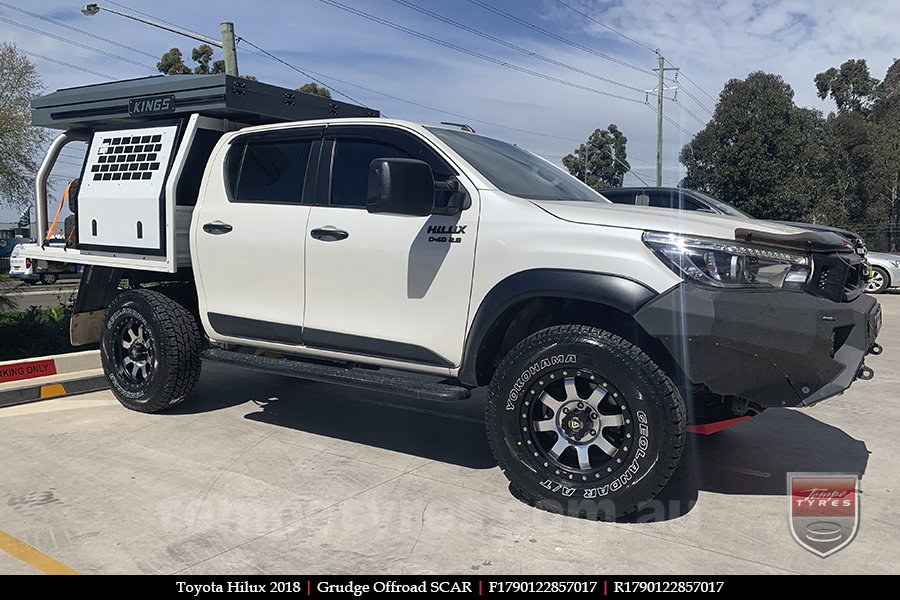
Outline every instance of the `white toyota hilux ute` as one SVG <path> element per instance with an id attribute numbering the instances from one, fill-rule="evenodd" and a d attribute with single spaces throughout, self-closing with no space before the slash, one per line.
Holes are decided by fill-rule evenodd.
<path id="1" fill-rule="evenodd" d="M 687 431 L 711 432 L 772 407 L 807 406 L 841 393 L 857 378 L 872 378 L 864 356 L 882 351 L 875 341 L 882 322 L 879 303 L 864 294 L 861 258 L 838 236 L 732 217 L 616 206 L 566 173 L 522 148 L 456 128 L 353 115 L 242 127 L 234 122 L 253 122 L 246 113 L 132 114 L 97 121 L 97 111 L 54 121 L 38 102 L 36 122 L 66 129 L 48 153 L 42 173 L 68 141 L 89 142 L 77 203 L 78 236 L 70 248 L 28 247 L 25 254 L 86 264 L 70 332 L 74 343 L 101 342 L 103 365 L 114 394 L 126 408 L 146 412 L 161 411 L 187 398 L 200 377 L 201 360 L 437 401 L 465 400 L 474 388 L 488 387 L 485 413 L 488 438 L 500 467 L 523 497 L 543 509 L 595 519 L 614 519 L 646 507 L 670 478 L 681 456 Z M 97 93 L 126 98 L 141 112 L 140 98 L 169 93 L 154 83 L 144 90 L 101 88 Z M 210 76 L 231 92 L 238 84 L 225 76 Z M 38 175 L 38 204 L 46 197 Z"/>

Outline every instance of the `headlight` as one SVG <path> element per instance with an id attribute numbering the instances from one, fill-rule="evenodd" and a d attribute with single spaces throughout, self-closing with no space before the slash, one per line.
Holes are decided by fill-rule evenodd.
<path id="1" fill-rule="evenodd" d="M 810 260 L 808 256 L 781 250 L 749 245 L 726 240 L 686 237 L 673 234 L 646 232 L 643 236 L 644 243 L 671 269 L 683 278 L 700 284 L 723 288 L 736 287 L 750 287 L 800 290 L 804 288 L 810 274 Z"/>

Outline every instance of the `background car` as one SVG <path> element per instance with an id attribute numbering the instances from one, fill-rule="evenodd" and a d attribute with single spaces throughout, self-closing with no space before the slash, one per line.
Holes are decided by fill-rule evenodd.
<path id="1" fill-rule="evenodd" d="M 753 219 L 754 217 L 721 200 L 699 191 L 687 188 L 657 187 L 624 187 L 599 190 L 601 194 L 614 203 L 704 212 Z M 823 225 L 784 221 L 773 221 L 782 224 L 809 230 L 833 232 L 844 237 L 850 241 L 858 254 L 866 256 L 867 251 L 861 236 L 849 230 Z"/>
<path id="2" fill-rule="evenodd" d="M 621 188 L 609 188 L 600 190 L 601 194 L 614 203 L 623 204 L 705 212 L 747 218 L 753 217 L 726 203 L 702 192 L 686 188 L 660 187 L 623 187 Z"/>
<path id="3" fill-rule="evenodd" d="M 867 259 L 871 267 L 871 272 L 866 284 L 866 291 L 870 293 L 882 293 L 893 287 L 900 287 L 900 255 L 885 253 L 870 253 L 867 254 Z"/>
<path id="4" fill-rule="evenodd" d="M 73 264 L 39 260 L 37 261 L 21 256 L 21 244 L 14 247 L 10 256 L 10 264 L 9 275 L 15 278 L 33 283 L 39 282 L 48 285 L 56 283 L 62 273 L 77 273 L 77 266 Z"/>

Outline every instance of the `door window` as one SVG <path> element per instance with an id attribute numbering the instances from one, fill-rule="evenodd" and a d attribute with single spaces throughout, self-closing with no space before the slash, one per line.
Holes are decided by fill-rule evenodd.
<path id="1" fill-rule="evenodd" d="M 330 205 L 346 207 L 366 207 L 368 184 L 368 173 L 372 161 L 381 158 L 412 158 L 408 153 L 392 145 L 366 140 L 341 140 L 337 141 L 333 160 Z"/>
<path id="2" fill-rule="evenodd" d="M 297 204 L 301 202 L 313 140 L 286 141 L 252 141 L 242 144 L 237 144 L 230 149 L 226 164 L 229 184 L 230 200 L 237 202 L 260 203 L 278 203 Z"/>

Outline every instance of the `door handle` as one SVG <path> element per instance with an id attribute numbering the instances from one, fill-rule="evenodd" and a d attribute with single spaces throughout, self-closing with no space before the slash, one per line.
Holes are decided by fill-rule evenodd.
<path id="1" fill-rule="evenodd" d="M 232 231 L 233 229 L 232 225 L 218 221 L 213 222 L 204 224 L 202 228 L 204 232 L 215 235 L 219 235 L 226 234 Z"/>
<path id="2" fill-rule="evenodd" d="M 310 235 L 315 239 L 328 242 L 335 241 L 340 241 L 349 237 L 349 232 L 330 226 L 325 227 L 311 230 Z"/>

